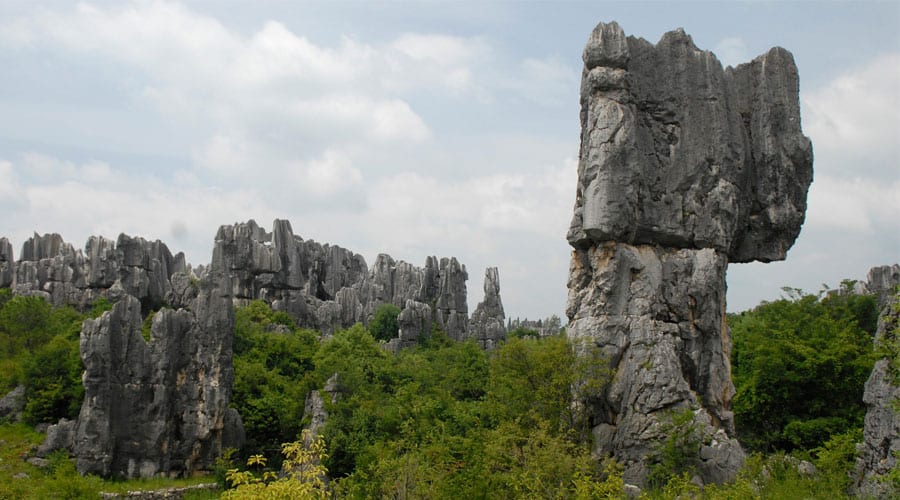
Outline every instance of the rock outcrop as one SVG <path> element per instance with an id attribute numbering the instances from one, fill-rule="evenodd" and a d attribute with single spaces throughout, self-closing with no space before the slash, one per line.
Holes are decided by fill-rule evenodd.
<path id="1" fill-rule="evenodd" d="M 15 264 L 12 246 L 6 237 L 0 237 L 0 288 L 10 288 L 14 285 L 15 271 Z"/>
<path id="2" fill-rule="evenodd" d="M 217 287 L 224 270 L 211 266 L 207 280 L 199 281 L 187 268 L 182 254 L 172 255 L 164 243 L 121 235 L 116 242 L 100 237 L 90 237 L 83 252 L 64 242 L 59 234 L 36 235 L 24 243 L 19 261 L 13 263 L 8 241 L 0 241 L 3 262 L 15 278 L 9 283 L 17 294 L 42 296 L 55 305 L 72 305 L 84 310 L 101 297 L 114 303 L 112 310 L 97 319 L 84 321 L 80 341 L 85 396 L 77 421 L 62 421 L 49 429 L 46 442 L 38 450 L 43 455 L 64 447 L 75 455 L 79 472 L 122 477 L 146 477 L 158 475 L 185 475 L 211 467 L 224 448 L 242 444 L 243 430 L 239 415 L 229 406 L 233 380 L 232 347 L 234 320 L 230 292 Z M 153 317 L 150 339 L 142 338 L 141 329 L 146 313 L 162 308 Z"/>
<path id="3" fill-rule="evenodd" d="M 289 221 L 275 220 L 271 234 L 252 221 L 222 226 L 217 233 L 212 266 L 228 270 L 219 286 L 230 291 L 238 303 L 256 299 L 266 300 L 273 308 L 288 312 L 302 326 L 330 333 L 340 328 L 347 328 L 358 322 L 367 324 L 379 304 L 391 303 L 403 309 L 409 306 L 414 309 L 405 315 L 403 321 L 410 327 L 416 322 L 436 322 L 451 338 L 462 340 L 466 338 L 469 324 L 466 285 L 468 275 L 465 267 L 455 258 L 428 257 L 423 268 L 401 261 L 397 261 L 385 254 L 378 255 L 372 268 L 368 269 L 362 256 L 340 247 L 303 239 L 294 234 Z M 405 342 L 413 338 L 412 330 L 408 328 Z M 427 306 L 429 311 L 426 316 L 422 306 Z"/>
<path id="4" fill-rule="evenodd" d="M 240 445 L 241 423 L 236 411 L 228 408 L 233 383 L 232 346 L 234 319 L 231 301 L 216 290 L 202 288 L 186 309 L 162 309 L 153 316 L 150 340 L 141 336 L 141 304 L 134 296 L 126 295 L 108 312 L 96 320 L 86 320 L 81 333 L 81 354 L 85 367 L 84 375 L 85 399 L 75 426 L 74 451 L 79 472 L 105 476 L 150 477 L 162 474 L 188 475 L 197 470 L 209 468 L 225 448 Z"/>
<path id="5" fill-rule="evenodd" d="M 870 376 L 865 385 L 863 400 L 867 407 L 864 428 L 864 441 L 858 447 L 855 488 L 858 496 L 868 498 L 896 498 L 900 493 L 891 483 L 880 478 L 898 466 L 900 459 L 900 395 L 900 376 L 895 360 L 886 357 L 877 361 Z M 889 343 L 896 345 L 900 336 L 900 294 L 896 291 L 900 282 L 900 265 L 876 267 L 869 271 L 867 284 L 867 292 L 877 294 L 882 310 L 875 339 L 876 347 Z M 892 290 L 894 295 L 885 295 Z"/>
<path id="6" fill-rule="evenodd" d="M 83 310 L 102 297 L 114 303 L 112 310 L 84 323 L 81 334 L 85 395 L 78 420 L 57 423 L 41 448 L 43 455 L 64 447 L 75 454 L 78 471 L 106 476 L 143 477 L 162 475 L 186 475 L 211 466 L 224 447 L 239 446 L 244 438 L 240 417 L 229 405 L 233 381 L 232 344 L 234 328 L 233 305 L 259 299 L 292 315 L 301 325 L 328 333 L 360 322 L 367 323 L 380 303 L 392 303 L 401 307 L 399 336 L 392 345 L 396 347 L 413 346 L 437 324 L 455 339 L 466 340 L 469 324 L 466 289 L 467 271 L 455 258 L 428 257 L 423 268 L 380 254 L 371 270 L 361 256 L 343 248 L 295 237 L 289 222 L 276 219 L 271 233 L 250 222 L 219 227 L 211 264 L 192 272 L 181 253 L 173 255 L 164 243 L 121 234 L 117 241 L 91 236 L 82 252 L 56 234 L 36 235 L 25 242 L 19 260 L 14 262 L 10 243 L 0 238 L 0 280 L 19 294 L 43 296 L 54 305 L 72 305 Z M 489 271 L 485 302 L 476 322 L 487 346 L 498 339 L 496 321 L 502 330 L 503 315 L 496 269 Z M 150 337 L 145 339 L 140 330 L 148 312 L 154 312 Z"/>
<path id="7" fill-rule="evenodd" d="M 187 271 L 184 256 L 181 252 L 173 256 L 164 243 L 121 234 L 116 242 L 102 237 L 92 236 L 88 240 L 83 251 L 77 250 L 56 233 L 41 235 L 36 234 L 25 242 L 18 262 L 13 262 L 11 249 L 5 239 L 0 240 L 0 286 L 14 286 L 15 294 L 43 296 L 55 306 L 68 305 L 84 310 L 99 298 L 118 300 L 125 295 L 136 297 L 141 303 L 145 313 L 159 308 L 166 303 L 166 297 L 171 291 L 170 279 L 174 273 Z M 7 279 L 7 273 L 12 273 L 14 280 Z"/>
<path id="8" fill-rule="evenodd" d="M 702 481 L 722 482 L 733 478 L 745 457 L 735 438 L 730 404 L 734 391 L 730 378 L 730 340 L 725 320 L 725 272 L 729 262 L 784 260 L 804 221 L 807 191 L 812 178 L 812 148 L 800 128 L 797 71 L 790 53 L 777 47 L 747 64 L 725 69 L 711 52 L 699 50 L 681 29 L 665 34 L 657 45 L 626 35 L 616 23 L 598 24 L 585 46 L 581 96 L 581 139 L 575 209 L 567 240 L 574 248 L 568 284 L 568 335 L 585 349 L 601 349 L 616 375 L 606 390 L 583 401 L 592 425 L 597 455 L 612 454 L 625 465 L 625 482 L 645 484 L 653 448 L 663 439 L 662 430 L 671 410 L 691 410 L 704 441 L 696 462 Z"/>
<path id="9" fill-rule="evenodd" d="M 469 337 L 473 339 L 484 349 L 491 349 L 506 338 L 505 315 L 500 295 L 499 272 L 496 267 L 491 267 L 485 270 L 484 287 L 484 300 L 476 306 L 469 323 Z"/>

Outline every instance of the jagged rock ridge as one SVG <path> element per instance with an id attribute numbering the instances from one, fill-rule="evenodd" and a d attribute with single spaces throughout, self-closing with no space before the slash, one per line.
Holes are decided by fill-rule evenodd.
<path id="1" fill-rule="evenodd" d="M 294 234 L 289 221 L 275 220 L 271 234 L 252 221 L 221 227 L 217 233 L 212 265 L 229 271 L 221 286 L 230 290 L 238 303 L 255 299 L 266 300 L 273 308 L 288 312 L 303 326 L 329 333 L 359 322 L 367 325 L 379 304 L 390 303 L 401 308 L 399 342 L 403 345 L 413 345 L 421 335 L 429 333 L 433 321 L 453 339 L 462 340 L 472 337 L 485 344 L 482 339 L 492 339 L 488 344 L 505 337 L 505 328 L 483 322 L 481 313 L 475 323 L 469 323 L 466 282 L 468 278 L 466 267 L 453 258 L 428 257 L 422 268 L 384 254 L 378 255 L 373 266 L 368 270 L 364 257 L 344 248 L 303 239 Z M 495 270 L 491 286 L 485 285 L 486 299 L 494 305 L 491 314 L 503 314 L 499 296 L 499 278 Z"/>
<path id="2" fill-rule="evenodd" d="M 797 71 L 790 53 L 777 47 L 747 64 L 725 69 L 711 52 L 699 50 L 682 30 L 666 33 L 656 45 L 626 35 L 615 22 L 596 26 L 585 47 L 581 92 L 581 138 L 575 208 L 567 240 L 574 247 L 568 283 L 568 335 L 585 349 L 601 349 L 616 374 L 606 391 L 583 401 L 594 432 L 596 454 L 612 454 L 625 465 L 625 481 L 642 484 L 646 481 L 651 455 L 670 410 L 693 410 L 695 423 L 705 437 L 697 462 L 701 480 L 719 482 L 733 479 L 745 456 L 736 440 L 730 403 L 734 393 L 729 364 L 730 339 L 725 321 L 725 272 L 729 262 L 782 260 L 799 233 L 806 207 L 806 193 L 812 178 L 812 148 L 800 128 Z"/>
<path id="3" fill-rule="evenodd" d="M 167 294 L 171 292 L 171 275 L 187 270 L 183 253 L 172 254 L 164 243 L 121 234 L 115 242 L 99 236 L 90 236 L 83 251 L 75 248 L 56 233 L 41 235 L 35 234 L 24 243 L 18 262 L 13 260 L 12 247 L 5 238 L 0 239 L 0 286 L 11 287 L 17 295 L 41 295 L 55 306 L 68 305 L 84 310 L 101 297 L 117 300 L 125 295 L 133 296 L 141 302 L 144 313 L 157 309 L 167 303 Z"/>

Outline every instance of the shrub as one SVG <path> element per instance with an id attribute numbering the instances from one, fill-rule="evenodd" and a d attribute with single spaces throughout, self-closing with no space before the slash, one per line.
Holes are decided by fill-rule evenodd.
<path id="1" fill-rule="evenodd" d="M 401 311 L 396 305 L 389 303 L 385 303 L 377 306 L 373 317 L 369 324 L 369 330 L 371 334 L 376 340 L 385 341 L 398 337 L 399 331 L 399 324 L 398 317 Z"/>

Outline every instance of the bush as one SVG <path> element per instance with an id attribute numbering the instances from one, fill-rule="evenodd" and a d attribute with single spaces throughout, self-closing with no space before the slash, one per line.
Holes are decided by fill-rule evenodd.
<path id="1" fill-rule="evenodd" d="M 862 396 L 865 382 L 874 365 L 872 312 L 876 309 L 873 297 L 840 293 L 819 297 L 792 290 L 790 298 L 760 305 L 756 309 L 729 317 L 733 337 L 732 370 L 736 391 L 733 406 L 739 439 L 749 449 L 759 451 L 808 451 L 821 446 L 832 436 L 861 425 L 865 411 Z"/>
<path id="2" fill-rule="evenodd" d="M 388 341 L 399 336 L 399 324 L 398 317 L 401 311 L 396 305 L 389 303 L 385 303 L 377 306 L 373 317 L 369 324 L 369 331 L 375 340 Z"/>

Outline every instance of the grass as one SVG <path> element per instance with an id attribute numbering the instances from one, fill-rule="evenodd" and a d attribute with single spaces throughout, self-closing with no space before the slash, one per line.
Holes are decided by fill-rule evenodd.
<path id="1" fill-rule="evenodd" d="M 100 492 L 121 493 L 139 490 L 152 490 L 216 482 L 212 476 L 202 476 L 174 479 L 163 478 L 139 479 L 118 481 L 104 480 L 95 476 L 82 476 L 78 474 L 72 461 L 63 454 L 58 453 L 48 457 L 50 465 L 43 469 L 30 464 L 25 460 L 34 455 L 34 450 L 44 440 L 44 435 L 23 424 L 1 424 L 0 429 L 0 500 L 43 499 L 100 499 Z M 218 498 L 219 493 L 214 491 L 200 491 L 188 493 L 184 498 L 196 500 Z"/>

